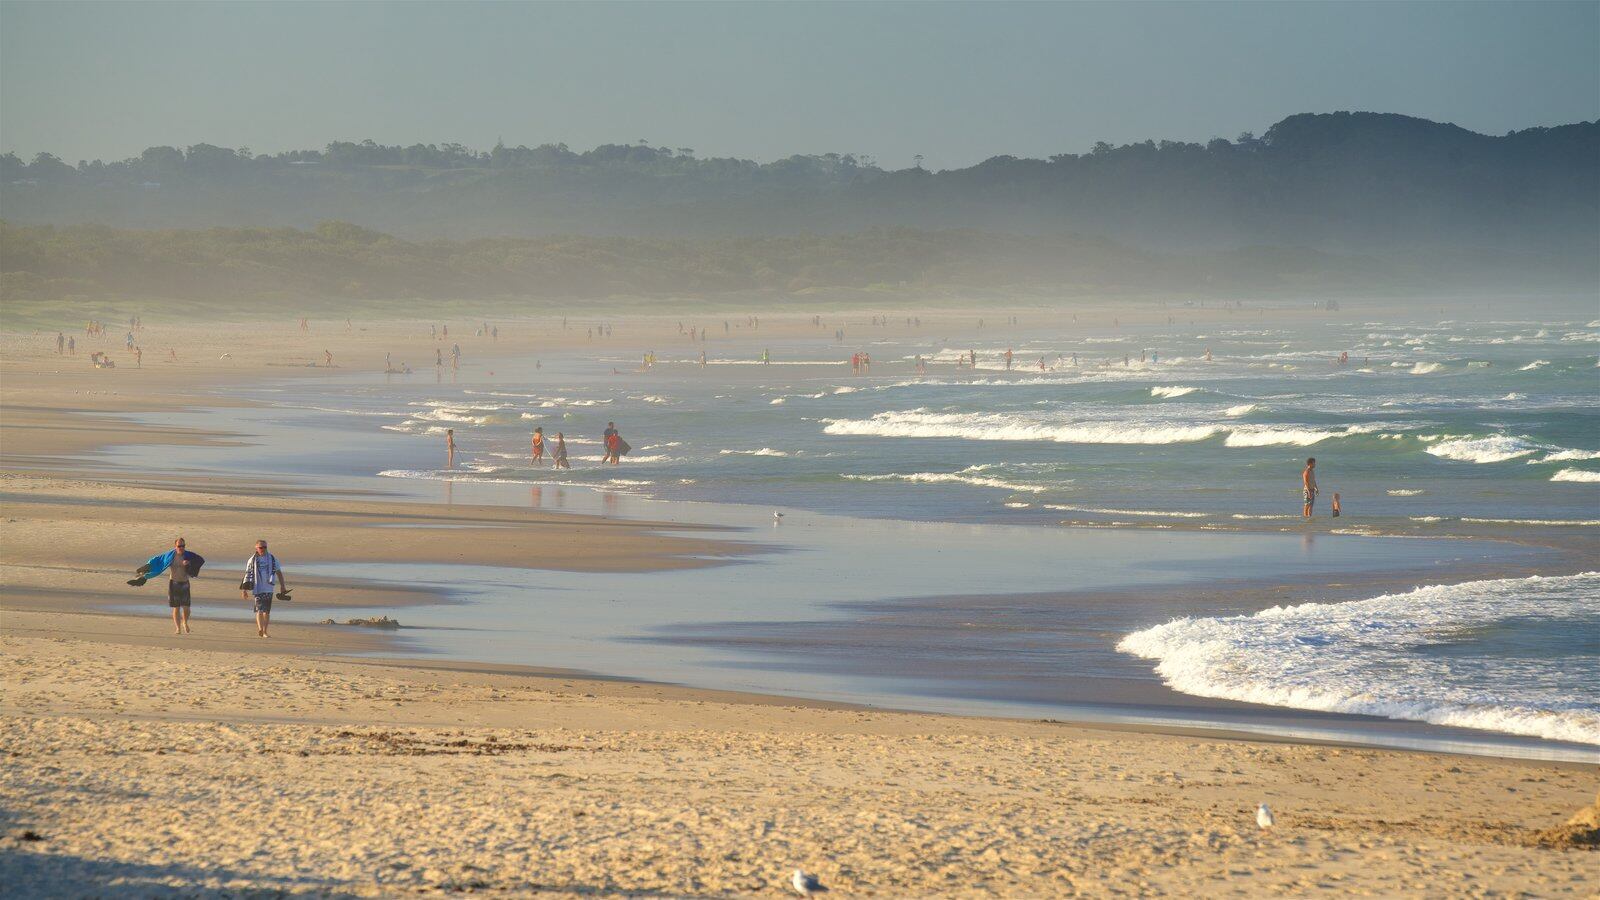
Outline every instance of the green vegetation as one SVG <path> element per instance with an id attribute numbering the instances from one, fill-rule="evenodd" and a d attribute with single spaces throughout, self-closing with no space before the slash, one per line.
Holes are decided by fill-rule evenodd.
<path id="1" fill-rule="evenodd" d="M 880 229 L 845 235 L 686 239 L 559 237 L 410 241 L 343 222 L 324 222 L 311 231 L 288 228 L 215 228 L 200 230 L 131 230 L 97 226 L 23 226 L 0 221 L 0 295 L 7 327 L 149 312 L 235 319 L 257 315 L 264 309 L 393 315 L 428 314 L 455 308 L 508 313 L 592 309 L 597 304 L 722 304 L 761 308 L 809 303 L 926 304 L 988 300 L 1043 302 L 1082 296 L 1158 294 L 1170 297 L 1264 295 L 1304 298 L 1309 295 L 1504 287 L 1561 289 L 1541 259 L 1478 254 L 1423 258 L 1335 256 L 1302 249 L 1261 247 L 1205 254 L 1152 253 L 1098 238 Z"/>
<path id="2" fill-rule="evenodd" d="M 1263 133 L 1203 144 L 1153 140 L 1037 159 L 998 156 L 970 168 L 933 172 L 917 168 L 888 172 L 849 154 L 797 156 L 765 164 L 736 159 L 701 159 L 691 149 L 609 144 L 579 153 L 559 144 L 474 151 L 459 144 L 384 146 L 368 141 L 269 155 L 209 145 L 151 148 L 132 160 L 70 164 L 42 152 L 29 161 L 0 155 L 0 188 L 7 220 L 41 224 L 98 223 L 135 228 L 312 227 L 325 220 L 349 221 L 414 240 L 576 234 L 671 238 L 814 234 L 883 228 L 1098 235 L 1135 247 L 1194 253 L 1270 244 L 1349 254 L 1423 252 L 1460 248 L 1540 254 L 1585 273 L 1600 238 L 1600 122 L 1530 129 L 1496 137 L 1406 116 L 1366 113 L 1291 115 Z"/>

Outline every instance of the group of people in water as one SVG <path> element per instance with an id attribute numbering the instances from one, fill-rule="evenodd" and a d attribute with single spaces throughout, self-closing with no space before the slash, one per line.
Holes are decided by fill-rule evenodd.
<path id="1" fill-rule="evenodd" d="M 552 441 L 545 436 L 542 426 L 535 426 L 530 439 L 530 454 L 533 465 L 542 466 L 547 455 L 551 458 L 553 467 L 559 469 L 571 469 L 564 432 L 557 432 Z M 619 465 L 621 457 L 630 452 L 632 448 L 623 438 L 615 423 L 609 421 L 603 435 L 603 449 L 602 464 Z M 447 428 L 445 434 L 448 466 L 454 469 L 457 446 L 453 428 Z"/>

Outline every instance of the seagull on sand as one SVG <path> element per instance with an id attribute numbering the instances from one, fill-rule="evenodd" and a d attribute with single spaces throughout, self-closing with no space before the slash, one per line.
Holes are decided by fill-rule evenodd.
<path id="1" fill-rule="evenodd" d="M 780 511 L 775 510 L 773 514 L 774 522 L 779 522 L 784 518 L 784 514 Z"/>
<path id="2" fill-rule="evenodd" d="M 791 883 L 795 890 L 802 896 L 809 896 L 815 893 L 823 892 L 827 890 L 815 876 L 810 875 L 797 868 L 791 877 Z"/>
<path id="3" fill-rule="evenodd" d="M 1268 829 L 1274 826 L 1274 815 L 1266 803 L 1260 803 L 1256 812 L 1256 820 L 1259 827 L 1263 829 Z"/>

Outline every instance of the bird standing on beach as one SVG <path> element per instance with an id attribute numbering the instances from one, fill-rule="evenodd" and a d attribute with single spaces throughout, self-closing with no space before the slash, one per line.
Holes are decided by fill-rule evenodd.
<path id="1" fill-rule="evenodd" d="M 1260 803 L 1256 813 L 1256 820 L 1260 828 L 1267 829 L 1273 827 L 1275 820 L 1272 812 L 1266 803 Z"/>
<path id="2" fill-rule="evenodd" d="M 784 513 L 775 510 L 773 514 L 774 522 L 776 523 L 781 521 L 784 517 Z"/>
<path id="3" fill-rule="evenodd" d="M 795 869 L 791 879 L 791 883 L 795 890 L 802 896 L 809 896 L 815 893 L 823 892 L 827 890 L 816 877 L 805 873 L 799 869 Z"/>

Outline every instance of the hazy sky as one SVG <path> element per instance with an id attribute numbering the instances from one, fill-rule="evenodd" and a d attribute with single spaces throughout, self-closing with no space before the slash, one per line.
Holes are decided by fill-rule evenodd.
<path id="1" fill-rule="evenodd" d="M 23 3 L 0 3 L 0 146 L 26 156 L 45 149 L 68 160 L 130 157 L 150 145 L 209 143 L 269 152 L 368 138 L 384 143 L 566 143 L 576 148 L 633 140 L 764 160 L 808 152 L 866 152 L 892 168 L 922 152 L 932 168 L 968 165 L 996 154 L 1032 156 L 1085 151 L 1096 140 L 1205 139 L 1264 129 L 1289 113 L 1348 109 L 1408 113 L 1489 133 L 1600 118 L 1600 3 L 1068 3 L 1058 4 L 584 3 Z"/>

